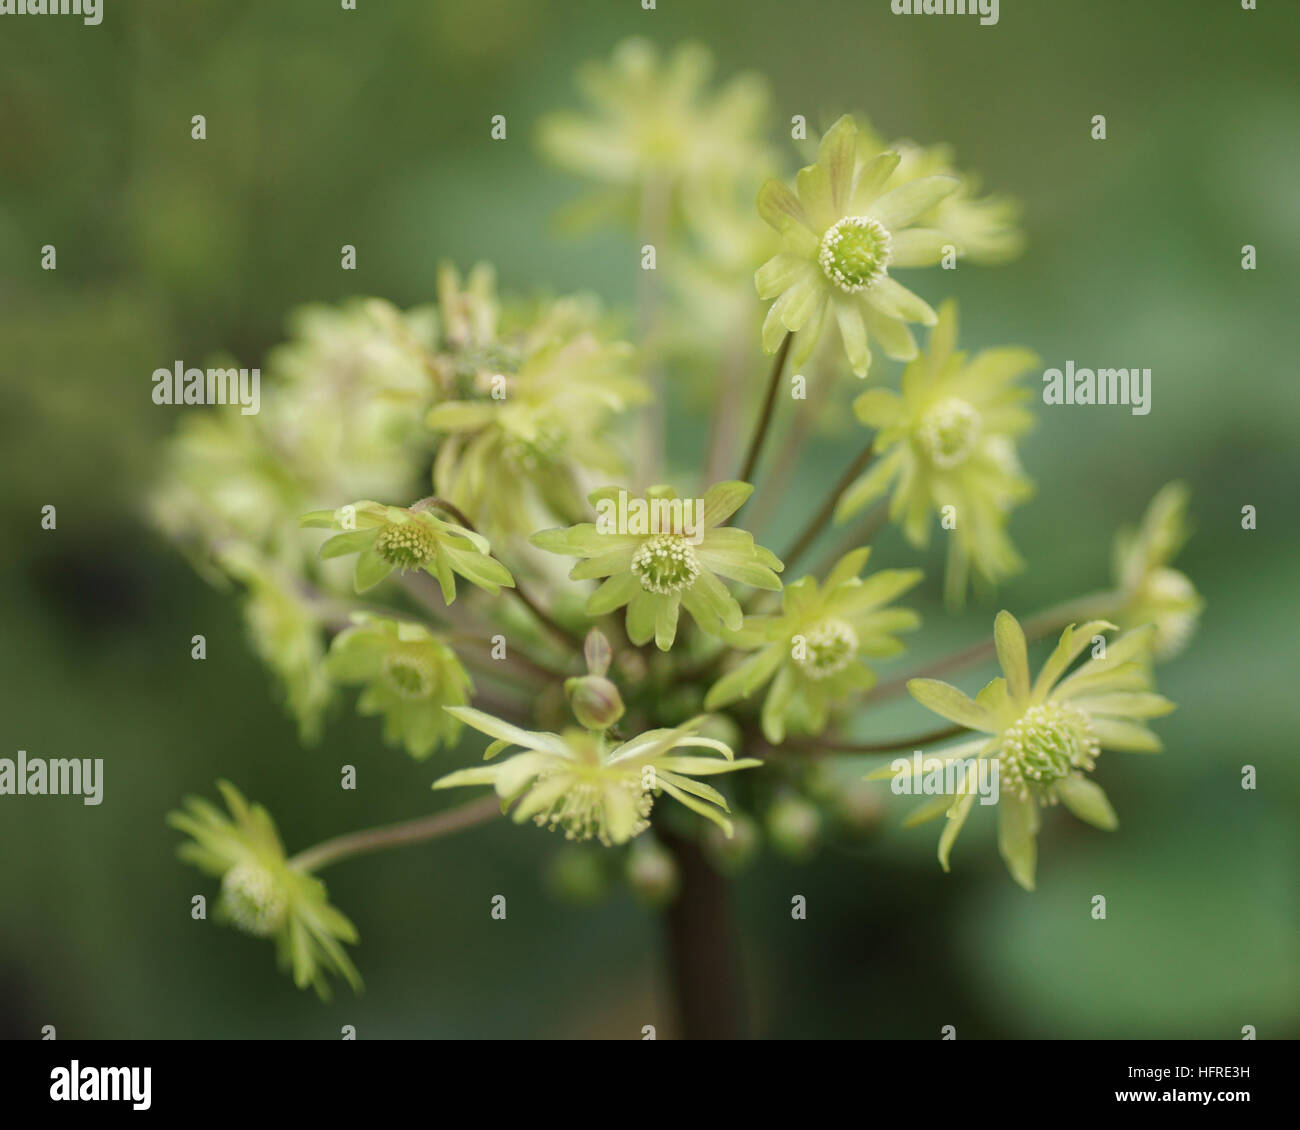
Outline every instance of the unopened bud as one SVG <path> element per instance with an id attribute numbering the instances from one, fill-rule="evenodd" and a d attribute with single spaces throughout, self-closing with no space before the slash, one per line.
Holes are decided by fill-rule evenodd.
<path id="1" fill-rule="evenodd" d="M 642 836 L 633 842 L 628 854 L 626 869 L 627 882 L 638 899 L 652 907 L 661 907 L 670 901 L 677 893 L 679 880 L 677 865 L 669 852 L 650 836 Z"/>
<path id="2" fill-rule="evenodd" d="M 818 843 L 821 827 L 821 817 L 816 807 L 802 797 L 791 794 L 777 800 L 767 813 L 767 830 L 774 846 L 785 854 L 795 858 L 805 858 L 813 852 Z"/>
<path id="3" fill-rule="evenodd" d="M 603 731 L 616 724 L 624 715 L 625 708 L 617 687 L 609 680 L 600 676 L 591 675 L 566 679 L 565 688 L 573 713 L 580 724 L 588 729 Z"/>

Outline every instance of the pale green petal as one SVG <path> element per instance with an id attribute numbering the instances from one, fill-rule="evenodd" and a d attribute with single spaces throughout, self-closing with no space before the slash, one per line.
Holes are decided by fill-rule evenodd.
<path id="1" fill-rule="evenodd" d="M 1115 830 L 1118 826 L 1118 819 L 1103 790 L 1093 782 L 1079 775 L 1070 775 L 1056 783 L 1056 791 L 1065 807 L 1078 818 L 1103 830 Z"/>
<path id="2" fill-rule="evenodd" d="M 354 590 L 359 593 L 374 587 L 386 578 L 392 571 L 393 565 L 382 557 L 372 546 L 362 551 L 357 559 L 354 570 Z"/>
<path id="3" fill-rule="evenodd" d="M 948 683 L 932 679 L 912 679 L 907 684 L 908 691 L 917 702 L 950 721 L 979 731 L 994 732 L 994 721 L 992 715 L 962 692 Z"/>
<path id="4" fill-rule="evenodd" d="M 1033 686 L 1031 694 L 1034 701 L 1040 701 L 1046 696 L 1076 657 L 1090 644 L 1095 637 L 1108 629 L 1113 629 L 1114 625 L 1102 620 L 1088 622 L 1077 628 L 1073 625 L 1066 626 L 1055 649 L 1042 668 Z"/>
<path id="5" fill-rule="evenodd" d="M 719 526 L 741 508 L 753 493 L 753 485 L 739 481 L 727 481 L 714 484 L 704 493 L 703 524 L 707 529 Z"/>
<path id="6" fill-rule="evenodd" d="M 356 552 L 360 552 L 373 545 L 378 535 L 378 528 L 345 532 L 329 539 L 320 546 L 319 555 L 322 559 L 330 559 Z"/>
<path id="7" fill-rule="evenodd" d="M 958 188 L 961 182 L 954 177 L 938 175 L 918 178 L 890 191 L 875 201 L 868 210 L 866 214 L 892 232 L 908 225 Z"/>
<path id="8" fill-rule="evenodd" d="M 1017 703 L 1023 703 L 1028 697 L 1030 685 L 1026 640 L 1020 624 L 1010 612 L 1003 610 L 995 617 L 994 638 L 998 659 L 1003 672 L 1007 679 L 1009 693 Z"/>
<path id="9" fill-rule="evenodd" d="M 832 301 L 846 356 L 855 374 L 859 377 L 865 377 L 869 369 L 870 359 L 865 321 L 861 305 L 855 301 L 840 299 Z"/>
<path id="10" fill-rule="evenodd" d="M 755 283 L 759 298 L 764 300 L 771 299 L 815 272 L 817 268 L 809 260 L 784 251 L 768 260 L 755 274 Z"/>
<path id="11" fill-rule="evenodd" d="M 951 239 L 943 232 L 936 229 L 920 228 L 910 228 L 892 235 L 890 267 L 906 268 L 932 266 L 943 257 L 943 248 L 952 244 Z"/>
<path id="12" fill-rule="evenodd" d="M 588 616 L 601 616 L 623 606 L 640 594 L 644 592 L 637 577 L 629 571 L 612 576 L 596 589 L 587 600 L 585 611 Z"/>
<path id="13" fill-rule="evenodd" d="M 747 697 L 766 682 L 773 675 L 786 653 L 785 644 L 775 643 L 748 658 L 717 681 L 709 691 L 704 704 L 706 710 L 716 710 L 740 698 Z"/>
<path id="14" fill-rule="evenodd" d="M 999 851 L 1014 880 L 1026 890 L 1033 891 L 1035 886 L 1036 854 L 1036 836 L 1038 825 L 1037 807 L 1032 799 L 1025 799 L 1015 796 L 1004 796 L 999 805 L 998 840 Z"/>
<path id="15" fill-rule="evenodd" d="M 1158 737 L 1146 727 L 1138 723 L 1105 718 L 1092 718 L 1091 721 L 1094 732 L 1103 749 L 1119 752 L 1146 753 L 1162 753 L 1163 745 Z"/>
<path id="16" fill-rule="evenodd" d="M 944 871 L 950 871 L 949 858 L 952 847 L 965 822 L 976 796 L 974 791 L 968 789 L 949 809 L 947 820 L 940 837 L 938 848 L 938 858 Z"/>
<path id="17" fill-rule="evenodd" d="M 774 179 L 768 179 L 760 188 L 757 199 L 757 205 L 760 216 L 777 231 L 784 232 L 794 224 L 810 227 L 806 212 L 795 193 L 779 181 Z"/>

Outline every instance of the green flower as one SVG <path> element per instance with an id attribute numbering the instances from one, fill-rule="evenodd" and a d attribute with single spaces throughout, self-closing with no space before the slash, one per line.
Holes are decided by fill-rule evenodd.
<path id="1" fill-rule="evenodd" d="M 608 341 L 597 325 L 593 308 L 581 299 L 561 299 L 497 337 L 496 318 L 443 315 L 450 325 L 466 323 L 458 338 L 470 344 L 438 352 L 434 363 L 444 374 L 445 399 L 428 410 L 425 423 L 442 437 L 433 470 L 434 487 L 495 538 L 537 530 L 540 512 L 569 516 L 580 512 L 583 492 L 577 484 L 585 473 L 620 474 L 625 464 L 613 417 L 647 400 L 646 388 L 629 373 L 634 351 L 626 343 Z"/>
<path id="2" fill-rule="evenodd" d="M 508 747 L 519 746 L 523 750 L 495 766 L 462 770 L 435 781 L 434 789 L 491 784 L 506 807 L 515 804 L 512 816 L 517 824 L 531 818 L 540 826 L 563 829 L 567 840 L 596 839 L 607 846 L 624 843 L 647 830 L 655 797 L 662 792 L 720 826 L 729 837 L 732 833 L 727 802 L 719 791 L 692 778 L 759 766 L 758 759 L 736 760 L 726 744 L 693 733 L 705 720 L 700 716 L 674 729 L 656 729 L 611 747 L 603 733 L 573 729 L 560 734 L 526 731 L 473 708 L 447 708 L 468 725 L 495 739 L 485 755 L 489 759 Z M 723 755 L 718 758 L 674 752 L 691 748 L 707 749 Z"/>
<path id="3" fill-rule="evenodd" d="M 979 196 L 979 177 L 956 171 L 951 147 L 942 144 L 922 146 L 905 139 L 887 144 L 868 127 L 860 130 L 859 155 L 865 162 L 885 148 L 899 153 L 899 164 L 886 186 L 887 191 L 927 176 L 947 175 L 959 178 L 959 187 L 914 221 L 919 227 L 941 230 L 955 248 L 959 258 L 987 264 L 1001 263 L 1017 256 L 1023 248 L 1024 238 L 1018 226 L 1020 211 L 1019 203 L 1007 196 Z"/>
<path id="4" fill-rule="evenodd" d="M 833 312 L 848 359 L 858 377 L 866 377 L 871 361 L 869 339 L 877 339 L 890 357 L 910 361 L 918 351 L 907 322 L 933 325 L 937 316 L 928 304 L 890 277 L 889 268 L 929 266 L 939 261 L 946 237 L 935 229 L 913 227 L 914 222 L 957 188 L 960 182 L 949 176 L 923 176 L 886 192 L 886 185 L 899 165 L 898 153 L 881 153 L 868 162 L 859 157 L 857 128 L 851 116 L 843 116 L 823 135 L 816 163 L 799 171 L 795 193 L 776 180 L 766 180 L 757 198 L 760 215 L 783 236 L 784 250 L 764 264 L 754 276 L 760 298 L 775 298 L 761 331 L 765 351 L 774 353 L 788 331 L 797 333 L 791 362 L 798 367 L 813 353 L 828 311 Z"/>
<path id="5" fill-rule="evenodd" d="M 1175 482 L 1167 485 L 1156 494 L 1137 530 L 1122 530 L 1116 538 L 1114 553 L 1114 571 L 1122 602 L 1115 615 L 1122 627 L 1132 627 L 1150 623 L 1155 626 L 1153 657 L 1161 660 L 1171 658 L 1185 648 L 1195 630 L 1204 602 L 1191 581 L 1185 574 L 1168 566 L 1189 537 L 1186 511 L 1189 494 L 1185 484 Z"/>
<path id="6" fill-rule="evenodd" d="M 742 630 L 728 637 L 735 645 L 761 648 L 718 681 L 709 692 L 704 707 L 713 711 L 749 695 L 772 679 L 761 713 L 762 729 L 769 742 L 782 743 L 788 730 L 819 735 L 826 727 L 829 710 L 875 684 L 875 674 L 864 660 L 891 657 L 904 649 L 894 633 L 915 629 L 921 621 L 910 609 L 882 607 L 921 580 L 920 570 L 885 570 L 864 578 L 859 576 L 870 553 L 869 548 L 861 548 L 839 559 L 822 586 L 811 576 L 784 587 L 781 615 L 746 617 Z"/>
<path id="7" fill-rule="evenodd" d="M 947 871 L 950 850 L 976 798 L 980 762 L 991 758 L 998 778 L 999 850 L 1014 880 L 1029 891 L 1034 887 L 1039 807 L 1060 802 L 1079 819 L 1108 831 L 1118 823 L 1104 791 L 1087 777 L 1103 749 L 1154 754 L 1163 748 L 1145 722 L 1176 709 L 1173 703 L 1151 690 L 1149 654 L 1154 629 L 1149 627 L 1124 634 L 1068 676 L 1064 673 L 1096 635 L 1115 626 L 1102 620 L 1069 627 L 1031 685 L 1025 636 L 1015 616 L 1003 610 L 995 620 L 994 639 L 1003 676 L 989 682 L 974 701 L 948 683 L 930 679 L 911 679 L 907 689 L 917 701 L 943 718 L 991 736 L 961 743 L 926 760 L 947 765 L 973 757 L 958 788 L 917 811 L 911 823 L 948 813 L 937 855 Z M 912 775 L 915 763 L 894 763 L 900 771 Z M 871 775 L 876 778 L 895 775 L 891 767 Z"/>
<path id="8" fill-rule="evenodd" d="M 639 646 L 653 638 L 662 651 L 670 650 L 676 637 L 680 608 L 685 607 L 704 634 L 719 637 L 724 627 L 736 631 L 743 625 L 742 609 L 718 577 L 769 590 L 779 590 L 782 564 L 771 552 L 755 544 L 749 533 L 721 525 L 746 502 L 753 488 L 747 483 L 728 481 L 711 486 L 702 500 L 680 500 L 670 486 L 651 487 L 644 498 L 629 498 L 627 492 L 611 486 L 594 492 L 588 500 L 598 513 L 598 522 L 539 532 L 530 540 L 545 551 L 583 559 L 569 574 L 572 580 L 605 578 L 586 604 L 587 615 L 601 616 L 627 605 L 626 628 L 630 641 Z"/>
<path id="9" fill-rule="evenodd" d="M 351 922 L 328 902 L 325 884 L 287 860 L 273 821 L 262 805 L 249 805 L 232 785 L 222 780 L 217 784 L 226 802 L 230 817 L 204 799 L 192 797 L 185 801 L 185 810 L 171 813 L 167 822 L 192 838 L 178 849 L 179 857 L 221 880 L 221 895 L 217 907 L 218 918 L 250 934 L 274 939 L 279 966 L 290 970 L 299 989 L 311 985 L 324 1000 L 330 996 L 327 974 L 340 975 L 357 991 L 362 979 L 339 942 L 357 943 L 357 933 Z"/>
<path id="10" fill-rule="evenodd" d="M 1012 441 L 1033 425 L 1033 417 L 1023 406 L 1032 394 L 1014 382 L 1038 362 L 1030 351 L 1013 347 L 989 349 L 968 360 L 966 353 L 954 352 L 957 335 L 956 302 L 945 302 L 925 353 L 907 366 L 902 376 L 901 395 L 882 389 L 867 390 L 853 406 L 861 423 L 878 429 L 874 443 L 877 460 L 840 498 L 835 518 L 843 522 L 892 488 L 890 519 L 901 523 L 908 541 L 920 549 L 929 543 L 931 514 L 952 506 L 946 591 L 951 603 L 959 602 L 966 589 L 970 565 L 991 584 L 1020 568 L 1022 563 L 1004 530 L 1009 509 L 1032 494 L 1032 484 L 1022 471 Z"/>
<path id="11" fill-rule="evenodd" d="M 354 625 L 333 639 L 327 665 L 330 674 L 340 682 L 365 684 L 357 705 L 362 716 L 382 716 L 385 742 L 403 745 L 414 758 L 424 759 L 442 743 L 453 744 L 461 731 L 458 723 L 443 710 L 445 706 L 466 704 L 472 691 L 472 682 L 452 649 L 419 624 L 389 620 L 364 613 L 353 613 Z"/>
<path id="12" fill-rule="evenodd" d="M 589 63 L 579 71 L 579 87 L 594 109 L 592 114 L 559 113 L 549 115 L 540 122 L 539 147 L 558 166 L 609 185 L 609 190 L 580 203 L 570 218 L 636 220 L 644 191 L 658 196 L 662 207 L 710 190 L 716 183 L 745 175 L 765 163 L 766 148 L 758 138 L 767 114 L 767 86 L 753 74 L 735 78 L 715 94 L 706 91 L 713 65 L 709 51 L 698 44 L 682 44 L 667 58 L 661 58 L 658 48 L 647 40 L 633 37 L 617 45 L 610 63 Z"/>
<path id="13" fill-rule="evenodd" d="M 392 507 L 366 500 L 335 510 L 314 511 L 299 518 L 300 525 L 345 531 L 321 545 L 320 557 L 327 559 L 359 552 L 354 573 L 354 587 L 358 593 L 378 585 L 393 569 L 426 571 L 438 580 L 445 602 L 452 603 L 456 597 L 455 573 L 496 596 L 502 586 L 513 587 L 514 581 L 508 570 L 491 556 L 489 542 L 479 534 L 460 525 L 437 518 L 426 509 Z"/>
<path id="14" fill-rule="evenodd" d="M 256 653 L 283 683 L 288 709 L 298 723 L 300 740 L 311 744 L 319 738 L 323 713 L 332 696 L 332 687 L 324 666 L 325 652 L 321 620 L 292 578 L 245 546 L 236 544 L 220 552 L 218 562 L 227 573 L 247 586 L 243 607 L 248 633 Z"/>

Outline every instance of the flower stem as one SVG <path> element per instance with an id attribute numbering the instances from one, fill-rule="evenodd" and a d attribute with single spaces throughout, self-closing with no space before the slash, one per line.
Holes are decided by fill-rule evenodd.
<path id="1" fill-rule="evenodd" d="M 781 376 L 794 337 L 793 333 L 787 333 L 775 355 L 762 410 L 744 463 L 738 477 L 740 481 L 750 483 L 770 427 Z"/>
<path id="2" fill-rule="evenodd" d="M 288 865 L 300 871 L 313 872 L 341 860 L 377 851 L 430 841 L 482 823 L 500 814 L 500 802 L 494 797 L 487 797 L 443 812 L 401 823 L 374 828 L 334 837 L 301 852 L 289 859 Z"/>
<path id="3" fill-rule="evenodd" d="M 779 751 L 784 750 L 853 754 L 864 753 L 886 753 L 904 749 L 911 749 L 933 744 L 964 733 L 968 729 L 960 724 L 905 738 L 892 739 L 881 742 L 851 742 L 830 738 L 807 738 L 790 740 L 775 749 Z"/>
<path id="4" fill-rule="evenodd" d="M 742 1039 L 748 1035 L 745 997 L 741 973 L 740 936 L 734 916 L 728 882 L 711 867 L 696 841 L 659 829 L 657 833 L 677 864 L 681 890 L 665 912 L 669 963 L 681 1037 L 687 1039 Z"/>
<path id="5" fill-rule="evenodd" d="M 782 558 L 787 569 L 791 569 L 813 543 L 832 517 L 841 496 L 857 479 L 874 457 L 873 445 L 869 444 L 847 468 L 820 509 L 813 517 L 797 540 Z"/>
<path id="6" fill-rule="evenodd" d="M 515 585 L 509 590 L 532 614 L 539 622 L 559 638 L 581 650 L 584 641 L 582 636 L 563 627 L 538 606 L 524 591 L 516 579 Z M 420 500 L 411 507 L 412 511 L 430 508 L 440 509 L 451 515 L 459 525 L 472 532 L 477 533 L 475 526 L 461 510 L 446 500 L 436 497 L 428 497 Z"/>

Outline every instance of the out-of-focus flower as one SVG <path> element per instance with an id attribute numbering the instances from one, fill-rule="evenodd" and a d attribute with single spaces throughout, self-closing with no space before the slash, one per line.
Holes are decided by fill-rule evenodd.
<path id="1" fill-rule="evenodd" d="M 865 160 L 885 148 L 899 153 L 899 164 L 886 188 L 891 189 L 914 180 L 933 175 L 956 176 L 961 182 L 956 189 L 915 221 L 919 226 L 942 231 L 957 251 L 957 257 L 984 264 L 1002 263 L 1019 255 L 1023 249 L 1024 237 L 1018 225 L 1021 210 L 1018 202 L 1010 197 L 995 195 L 980 196 L 980 180 L 976 175 L 957 171 L 951 146 L 941 144 L 923 146 L 906 139 L 886 143 L 867 126 L 860 133 L 860 153 Z"/>
<path id="2" fill-rule="evenodd" d="M 443 320 L 456 332 L 435 355 L 434 365 L 443 376 L 444 398 L 426 413 L 426 425 L 441 437 L 433 474 L 434 488 L 471 517 L 475 524 L 495 538 L 535 531 L 542 513 L 569 517 L 579 512 L 587 473 L 620 474 L 625 464 L 613 418 L 647 399 L 645 386 L 630 374 L 634 351 L 626 343 L 607 340 L 589 303 L 574 298 L 555 301 L 515 328 L 499 328 L 495 306 L 488 307 L 490 276 L 471 275 L 471 290 L 464 295 L 447 282 L 443 299 L 453 310 Z"/>
<path id="3" fill-rule="evenodd" d="M 324 560 L 358 552 L 353 585 L 359 593 L 380 584 L 393 569 L 425 571 L 438 580 L 445 601 L 449 604 L 456 598 L 455 574 L 496 596 L 502 586 L 515 586 L 509 571 L 491 556 L 489 542 L 479 534 L 453 522 L 444 521 L 425 509 L 393 507 L 370 501 L 361 501 L 335 510 L 314 511 L 299 518 L 299 525 L 343 531 L 321 545 L 320 555 Z"/>
<path id="4" fill-rule="evenodd" d="M 770 742 L 781 743 L 788 732 L 820 734 L 825 728 L 830 710 L 873 685 L 876 676 L 864 660 L 891 657 L 904 649 L 896 633 L 919 627 L 920 617 L 910 609 L 882 607 L 921 580 L 920 570 L 884 570 L 864 578 L 859 575 L 869 557 L 869 547 L 846 554 L 830 571 L 823 587 L 811 576 L 784 587 L 781 615 L 747 617 L 740 632 L 728 634 L 729 643 L 760 649 L 721 678 L 708 693 L 704 708 L 713 711 L 749 695 L 772 680 L 760 715 L 764 734 Z"/>
<path id="5" fill-rule="evenodd" d="M 713 67 L 710 51 L 697 44 L 681 44 L 665 59 L 648 40 L 633 38 L 618 44 L 609 63 L 588 63 L 579 72 L 578 85 L 591 106 L 589 114 L 555 113 L 542 119 L 538 140 L 542 151 L 554 164 L 610 186 L 570 211 L 574 219 L 600 220 L 610 216 L 633 222 L 646 207 L 667 208 L 715 188 L 718 182 L 745 176 L 766 163 L 766 148 L 759 136 L 769 103 L 766 84 L 755 75 L 740 75 L 713 94 L 706 89 Z"/>
<path id="6" fill-rule="evenodd" d="M 835 515 L 841 523 L 892 488 L 889 516 L 901 524 L 908 541 L 920 548 L 928 544 L 932 514 L 952 507 L 946 590 L 950 603 L 959 603 L 966 590 L 970 566 L 992 584 L 1021 567 L 1021 561 L 1004 530 L 1010 508 L 1032 494 L 1032 484 L 1021 469 L 1013 442 L 1034 423 L 1024 404 L 1032 394 L 1015 382 L 1038 362 L 1030 351 L 1015 347 L 989 349 L 969 358 L 956 350 L 957 314 L 955 301 L 944 303 L 927 351 L 905 368 L 900 395 L 884 389 L 867 390 L 854 404 L 860 422 L 878 430 L 874 442 L 876 461 L 841 497 Z"/>
<path id="7" fill-rule="evenodd" d="M 363 613 L 353 613 L 354 625 L 341 632 L 332 642 L 327 665 L 330 674 L 339 682 L 365 684 L 357 704 L 361 715 L 382 717 L 385 742 L 403 745 L 414 758 L 425 759 L 442 743 L 454 744 L 461 726 L 442 708 L 466 704 L 472 691 L 472 682 L 453 650 L 421 625 L 390 620 Z"/>
<path id="8" fill-rule="evenodd" d="M 288 571 L 260 558 L 249 547 L 236 543 L 217 556 L 222 569 L 245 585 L 244 614 L 251 642 L 260 659 L 277 675 L 285 689 L 286 705 L 298 723 L 300 740 L 311 744 L 319 738 L 323 713 L 334 691 L 324 665 L 325 651 L 321 618 Z"/>
<path id="9" fill-rule="evenodd" d="M 677 728 L 651 730 L 611 748 L 602 733 L 574 729 L 561 734 L 528 731 L 471 708 L 447 708 L 466 724 L 495 739 L 485 756 L 489 758 L 514 745 L 523 750 L 495 766 L 460 770 L 435 782 L 434 789 L 480 785 L 492 785 L 517 824 L 531 818 L 540 826 L 562 829 L 570 840 L 596 839 L 607 846 L 627 842 L 647 829 L 655 796 L 662 791 L 731 834 L 727 801 L 716 789 L 693 778 L 759 766 L 758 759 L 737 759 L 726 744 L 694 733 L 705 720 L 698 717 Z M 722 755 L 718 758 L 676 752 L 689 748 L 708 749 Z"/>
<path id="10" fill-rule="evenodd" d="M 1176 709 L 1173 703 L 1150 689 L 1149 656 L 1154 629 L 1149 626 L 1123 635 L 1068 676 L 1064 673 L 1098 633 L 1115 627 L 1103 620 L 1066 628 L 1035 681 L 1031 682 L 1025 636 L 1015 616 L 1002 610 L 995 619 L 994 638 L 1003 676 L 990 681 L 974 700 L 947 683 L 931 679 L 911 679 L 907 689 L 917 701 L 944 718 L 985 735 L 919 760 L 923 773 L 966 765 L 959 782 L 916 814 L 921 819 L 948 813 L 937 855 L 947 871 L 949 853 L 977 797 L 983 762 L 992 759 L 998 776 L 999 849 L 1014 880 L 1029 891 L 1034 888 L 1039 807 L 1060 802 L 1078 818 L 1108 831 L 1118 824 L 1104 791 L 1087 777 L 1103 750 L 1154 754 L 1163 748 L 1145 721 Z M 903 759 L 871 776 L 915 776 L 916 760 Z"/>
<path id="11" fill-rule="evenodd" d="M 1189 537 L 1186 515 L 1189 493 L 1185 484 L 1174 482 L 1163 487 L 1153 499 L 1138 530 L 1121 530 L 1115 540 L 1113 569 L 1122 599 L 1115 616 L 1121 627 L 1134 627 L 1149 623 L 1155 625 L 1154 658 L 1160 660 L 1171 658 L 1184 650 L 1195 630 L 1204 602 L 1189 577 L 1169 565 Z"/>
<path id="12" fill-rule="evenodd" d="M 600 616 L 627 605 L 626 627 L 630 640 L 639 646 L 653 638 L 660 650 L 669 651 L 676 637 L 680 609 L 684 606 L 704 633 L 719 637 L 724 627 L 738 631 L 743 619 L 741 608 L 719 578 L 724 577 L 766 590 L 779 590 L 781 563 L 771 552 L 755 544 L 750 533 L 721 525 L 746 502 L 753 489 L 749 484 L 732 481 L 712 485 L 701 500 L 679 500 L 672 487 L 651 487 L 645 498 L 629 498 L 626 491 L 612 486 L 593 492 L 589 501 L 598 513 L 599 522 L 543 531 L 532 536 L 532 543 L 549 552 L 583 559 L 570 573 L 571 579 L 605 579 L 587 601 L 587 615 Z"/>
<path id="13" fill-rule="evenodd" d="M 187 797 L 184 810 L 169 814 L 168 823 L 192 838 L 178 849 L 179 857 L 221 880 L 221 896 L 216 908 L 220 918 L 257 937 L 269 937 L 274 941 L 280 966 L 290 971 L 299 989 L 311 985 L 323 999 L 330 997 L 328 974 L 340 975 L 357 991 L 361 986 L 361 978 L 340 942 L 356 944 L 357 933 L 351 922 L 328 902 L 326 887 L 320 880 L 290 864 L 270 814 L 260 805 L 249 805 L 232 785 L 222 780 L 217 783 L 229 811 L 229 817 L 203 798 Z"/>
<path id="14" fill-rule="evenodd" d="M 898 153 L 883 152 L 867 162 L 860 157 L 858 130 L 852 118 L 845 114 L 827 132 L 821 142 L 816 163 L 799 171 L 795 193 L 777 180 L 766 180 L 757 198 L 760 215 L 783 236 L 784 250 L 764 264 L 755 276 L 760 298 L 775 299 L 763 326 L 763 348 L 774 353 L 788 332 L 796 333 L 791 362 L 797 367 L 813 353 L 828 311 L 834 315 L 848 359 L 859 378 L 867 376 L 871 360 L 869 341 L 876 338 L 890 357 L 910 361 L 918 351 L 907 322 L 934 325 L 936 315 L 929 305 L 890 276 L 891 268 L 929 266 L 939 261 L 945 236 L 935 229 L 914 226 L 918 219 L 958 188 L 960 182 L 947 175 L 920 177 L 887 191 L 886 186 L 899 164 Z"/>

